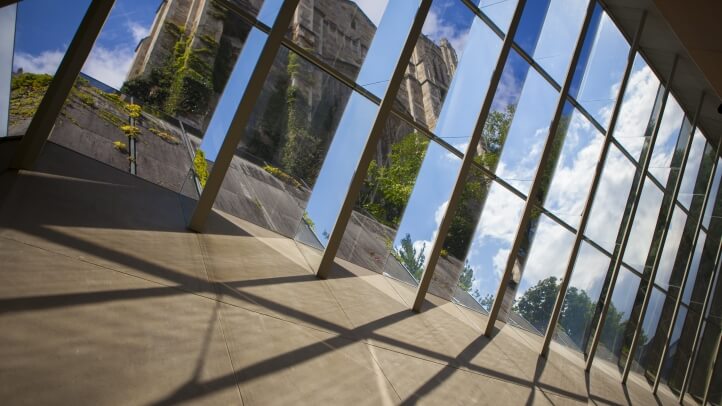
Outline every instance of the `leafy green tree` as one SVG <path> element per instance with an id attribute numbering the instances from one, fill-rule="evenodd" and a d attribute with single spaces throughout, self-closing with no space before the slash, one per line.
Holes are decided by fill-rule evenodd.
<path id="1" fill-rule="evenodd" d="M 493 305 L 494 297 L 491 293 L 488 294 L 482 298 L 480 292 L 476 289 L 473 296 L 479 303 L 479 304 L 487 310 L 491 309 L 492 305 Z"/>
<path id="2" fill-rule="evenodd" d="M 536 328 L 541 331 L 545 331 L 550 316 L 552 312 L 559 287 L 557 283 L 557 278 L 552 276 L 537 282 L 537 284 L 529 288 L 513 306 L 513 310 L 529 322 Z"/>
<path id="3" fill-rule="evenodd" d="M 464 265 L 463 269 L 458 282 L 458 286 L 463 290 L 468 292 L 471 290 L 474 279 L 474 273 L 472 268 L 467 260 Z"/>
<path id="4" fill-rule="evenodd" d="M 593 315 L 595 307 L 590 298 L 585 291 L 574 287 L 568 287 L 560 317 L 559 323 L 570 338 L 580 347 L 582 346 L 587 326 Z"/>
<path id="5" fill-rule="evenodd" d="M 407 233 L 405 237 L 401 241 L 401 246 L 399 249 L 393 248 L 392 255 L 418 280 L 420 279 L 423 272 L 425 260 L 425 253 L 424 255 L 425 243 L 419 252 L 414 248 L 410 234 Z"/>
<path id="6" fill-rule="evenodd" d="M 373 215 L 375 219 L 389 226 L 394 226 L 398 223 L 404 208 L 411 194 L 429 142 L 427 138 L 415 132 L 406 135 L 393 145 L 386 165 L 379 165 L 374 159 L 369 166 L 364 193 L 361 199 L 363 208 Z"/>

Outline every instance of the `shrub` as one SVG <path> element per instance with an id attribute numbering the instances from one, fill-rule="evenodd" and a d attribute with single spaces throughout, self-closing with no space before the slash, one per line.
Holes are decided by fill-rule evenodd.
<path id="1" fill-rule="evenodd" d="M 200 149 L 198 149 L 195 156 L 193 161 L 194 171 L 202 187 L 205 187 L 209 174 L 208 167 L 204 152 Z"/>
<path id="2" fill-rule="evenodd" d="M 124 125 L 119 128 L 130 138 L 136 138 L 140 133 L 140 128 L 130 125 Z"/>
<path id="3" fill-rule="evenodd" d="M 263 168 L 266 172 L 272 175 L 278 179 L 297 188 L 301 188 L 302 184 L 294 178 L 279 168 L 271 165 L 265 165 Z"/>
<path id="4" fill-rule="evenodd" d="M 137 105 L 138 104 L 128 103 L 130 104 L 125 104 L 124 108 L 127 113 L 129 117 L 135 119 L 140 118 L 142 109 L 141 106 Z"/>
<path id="5" fill-rule="evenodd" d="M 180 144 L 180 139 L 169 133 L 156 128 L 150 128 L 149 131 L 163 140 L 171 144 L 176 145 Z"/>
<path id="6" fill-rule="evenodd" d="M 120 152 L 127 153 L 128 151 L 127 146 L 128 145 L 121 141 L 115 141 L 112 143 L 114 148 Z"/>

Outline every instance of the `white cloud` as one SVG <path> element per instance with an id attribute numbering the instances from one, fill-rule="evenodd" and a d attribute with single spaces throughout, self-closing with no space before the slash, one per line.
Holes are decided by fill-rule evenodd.
<path id="1" fill-rule="evenodd" d="M 24 72 L 39 73 L 54 74 L 62 59 L 65 53 L 65 50 L 54 50 L 50 51 L 44 51 L 37 55 L 33 55 L 23 52 L 17 52 L 14 57 L 13 66 L 14 71 L 21 68 Z"/>
<path id="2" fill-rule="evenodd" d="M 127 21 L 127 29 L 132 36 L 135 43 L 139 42 L 143 39 L 148 36 L 149 32 L 149 27 L 141 25 L 136 22 L 132 21 Z"/>
<path id="3" fill-rule="evenodd" d="M 437 10 L 430 10 L 428 14 L 422 29 L 422 33 L 437 43 L 443 39 L 447 39 L 457 53 L 457 57 L 461 58 L 468 36 L 468 31 L 466 30 L 459 31 L 454 25 L 448 22 L 441 16 Z M 446 6 L 441 6 L 441 12 L 445 7 Z"/>
<path id="4" fill-rule="evenodd" d="M 113 49 L 104 48 L 96 45 L 89 56 L 83 68 L 83 72 L 92 77 L 102 82 L 118 89 L 122 86 L 133 59 L 134 54 L 132 50 L 126 47 L 120 47 Z"/>

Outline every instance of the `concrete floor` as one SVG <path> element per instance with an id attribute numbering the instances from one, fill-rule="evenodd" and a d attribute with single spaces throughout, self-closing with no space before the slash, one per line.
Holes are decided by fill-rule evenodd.
<path id="1" fill-rule="evenodd" d="M 415 288 L 340 260 L 330 280 L 316 279 L 304 254 L 293 241 L 243 221 L 214 212 L 206 234 L 193 234 L 184 229 L 191 202 L 173 193 L 49 143 L 36 172 L 0 173 L 0 404 L 173 404 L 181 402 L 215 404 L 495 404 L 675 404 L 675 399 L 664 391 L 654 398 L 645 383 L 634 381 L 624 388 L 613 371 L 597 367 L 586 376 L 580 356 L 556 345 L 547 360 L 537 357 L 542 338 L 499 323 L 500 331 L 490 340 L 481 336 L 485 316 L 432 296 L 420 315 L 408 311 Z"/>

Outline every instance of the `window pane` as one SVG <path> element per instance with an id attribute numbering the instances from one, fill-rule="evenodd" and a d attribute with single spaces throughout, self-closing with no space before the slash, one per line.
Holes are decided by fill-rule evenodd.
<path id="1" fill-rule="evenodd" d="M 675 272 L 675 278 L 672 279 L 673 271 L 676 270 L 675 263 L 678 252 L 684 255 L 689 251 L 684 250 L 680 251 L 680 246 L 683 239 L 684 232 L 688 241 L 691 237 L 685 233 L 685 226 L 687 222 L 687 216 L 679 207 L 675 206 L 674 212 L 669 225 L 667 234 L 654 283 L 666 290 L 674 287 L 678 290 L 682 272 Z M 688 244 L 685 244 L 684 248 L 689 248 Z"/>
<path id="2" fill-rule="evenodd" d="M 701 163 L 702 163 L 703 154 L 705 150 L 706 142 L 704 135 L 700 132 L 696 130 L 692 143 L 687 163 L 685 167 L 678 196 L 678 200 L 685 208 L 689 209 L 695 190 L 695 185 L 697 181 Z"/>
<path id="3" fill-rule="evenodd" d="M 527 2 L 522 17 L 515 41 L 538 62 L 541 67 L 558 83 L 562 83 L 566 75 L 570 60 L 581 29 L 588 2 L 583 0 L 546 0 Z"/>
<path id="4" fill-rule="evenodd" d="M 470 245 L 475 236 L 475 229 L 479 233 L 484 232 L 479 227 L 479 220 L 482 210 L 485 206 L 494 204 L 489 199 L 496 199 L 504 196 L 508 191 L 489 179 L 476 166 L 472 167 L 464 182 L 464 187 L 459 204 L 453 218 L 449 231 L 443 241 L 443 247 L 428 292 L 448 300 L 453 300 L 474 310 L 485 312 L 478 300 L 483 302 L 482 291 L 487 295 L 497 287 L 492 284 L 485 286 L 481 279 L 486 267 L 484 263 L 470 263 Z M 492 260 L 484 256 L 480 257 L 476 254 L 473 259 L 480 260 Z M 484 301 L 483 305 L 490 305 Z"/>
<path id="5" fill-rule="evenodd" d="M 720 182 L 722 179 L 722 159 L 718 159 L 712 187 L 711 187 L 707 204 L 705 208 L 703 220 L 703 226 L 709 229 L 710 227 L 710 222 L 714 212 L 718 210 L 717 208 L 722 205 L 722 196 L 719 196 Z"/>
<path id="6" fill-rule="evenodd" d="M 610 252 L 614 251 L 620 227 L 627 208 L 631 189 L 637 172 L 635 166 L 614 145 L 610 145 L 594 199 L 585 231 L 585 235 Z"/>
<path id="7" fill-rule="evenodd" d="M 516 290 L 516 298 L 513 308 L 513 312 L 520 316 L 540 333 L 545 334 L 558 290 L 558 284 L 564 273 L 574 238 L 573 234 L 544 215 L 536 213 L 524 235 L 524 241 L 521 246 L 516 265 L 521 273 L 521 280 Z"/>
<path id="8" fill-rule="evenodd" d="M 613 133 L 614 137 L 635 159 L 639 159 L 645 142 L 651 134 L 659 110 L 661 98 L 661 89 L 659 80 L 646 63 L 640 54 L 636 54 L 631 73 L 626 87 L 623 101 Z"/>
<path id="9" fill-rule="evenodd" d="M 623 258 L 625 262 L 640 273 L 644 272 L 648 254 L 660 212 L 660 208 L 663 198 L 663 192 L 654 184 L 646 178 L 636 214 L 629 238 L 626 250 Z"/>
<path id="10" fill-rule="evenodd" d="M 477 210 L 481 211 L 481 216 L 475 227 L 461 273 L 460 283 L 464 288 L 457 292 L 455 296 L 460 303 L 468 303 L 465 292 L 470 292 L 473 297 L 486 311 L 490 309 L 506 266 L 511 247 L 524 206 L 524 201 L 516 195 L 497 183 L 492 182 L 485 201 L 483 197 L 483 190 L 478 191 L 468 188 L 464 192 L 470 194 L 481 193 L 482 201 Z M 463 240 L 456 242 L 458 237 L 449 235 L 444 241 L 448 251 L 463 251 Z M 521 277 L 517 267 L 512 276 L 512 282 L 517 285 Z M 474 213 L 473 198 L 467 198 L 470 212 Z M 506 294 L 511 300 L 513 293 L 509 289 Z M 469 278 L 471 273 L 471 283 L 466 282 Z M 459 213 L 468 209 L 460 208 Z M 459 244 L 462 248 L 454 247 Z M 470 283 L 472 288 L 467 289 Z M 504 316 L 508 315 L 507 311 Z"/>
<path id="11" fill-rule="evenodd" d="M 672 315 L 675 304 L 675 300 L 668 297 L 660 290 L 654 287 L 652 291 L 649 303 L 640 332 L 640 337 L 638 341 L 638 346 L 632 366 L 632 370 L 646 376 L 648 379 L 653 380 L 657 372 L 661 358 L 661 353 L 665 343 L 668 331 L 672 323 Z"/>
<path id="12" fill-rule="evenodd" d="M 548 134 L 548 130 L 558 101 L 558 93 L 516 53 L 512 51 L 506 63 L 500 84 L 494 99 L 491 111 L 486 121 L 483 136 L 477 149 L 482 164 L 525 194 L 529 191 L 538 164 L 539 158 Z"/>
<path id="13" fill-rule="evenodd" d="M 475 127 L 501 47 L 501 41 L 496 34 L 479 19 L 461 2 L 446 2 L 437 0 L 433 4 L 421 36 L 417 42 L 404 81 L 397 97 L 398 102 L 421 126 L 432 129 L 441 138 L 462 152 L 466 151 L 472 131 Z"/>
<path id="14" fill-rule="evenodd" d="M 7 135 L 12 136 L 24 135 L 71 41 L 90 3 L 90 0 L 79 0 L 71 2 L 60 2 L 52 0 L 28 0 L 17 3 L 15 41 L 12 57 L 14 74 L 12 78 Z"/>
<path id="15" fill-rule="evenodd" d="M 562 144 L 561 151 L 556 147 L 549 162 L 557 162 L 556 167 L 551 174 L 548 170 L 541 174 L 546 178 L 551 177 L 551 185 L 544 185 L 543 189 L 548 189 L 543 206 L 573 227 L 577 227 L 586 201 L 593 178 L 603 140 L 603 136 L 584 116 L 574 109 L 571 115 L 564 115 L 561 120 L 559 130 L 555 140 L 558 146 Z M 542 196 L 545 191 L 541 190 Z"/>
<path id="16" fill-rule="evenodd" d="M 12 60 L 13 50 L 14 46 L 15 34 L 17 4 L 11 4 L 0 8 L 0 137 L 4 137 L 8 135 L 8 124 L 12 75 L 13 71 Z"/>
<path id="17" fill-rule="evenodd" d="M 307 208 L 309 222 L 314 224 L 321 244 L 325 246 L 326 239 L 323 235 L 331 232 L 335 223 L 349 184 L 374 121 L 377 108 L 359 95 L 351 98 L 338 127 L 337 134 L 331 143 L 327 157 L 321 165 Z M 363 84 L 375 83 L 370 90 L 380 97 L 385 93 L 387 82 L 396 63 L 405 39 L 400 33 L 407 33 L 415 17 L 418 6 L 418 1 L 406 0 L 389 2 L 389 8 L 385 11 L 379 29 L 374 38 L 357 80 Z M 302 155 L 314 149 L 305 147 Z"/>
<path id="18" fill-rule="evenodd" d="M 623 266 L 619 272 L 618 276 L 601 334 L 595 362 L 600 360 L 608 362 L 615 370 L 623 368 L 629 351 L 629 347 L 634 329 L 635 321 L 638 317 L 638 310 L 635 305 L 635 297 L 644 292 L 644 286 L 640 286 L 640 278 Z"/>
<path id="19" fill-rule="evenodd" d="M 698 314 L 687 310 L 686 306 L 681 306 L 679 310 L 672 334 L 662 370 L 660 376 L 661 382 L 666 383 L 676 394 L 680 391 L 688 363 L 690 359 L 694 336 L 700 319 Z"/>
<path id="20" fill-rule="evenodd" d="M 679 135 L 683 125 L 689 126 L 689 122 L 685 118 L 684 111 L 671 93 L 668 97 L 652 155 L 649 169 L 649 173 L 663 184 L 667 182 L 674 152 L 677 146 Z"/>
<path id="21" fill-rule="evenodd" d="M 693 290 L 696 285 L 698 273 L 702 257 L 707 235 L 704 231 L 700 231 L 688 273 L 688 278 L 685 285 L 682 299 L 685 304 L 689 304 Z"/>
<path id="22" fill-rule="evenodd" d="M 617 96 L 619 87 L 627 62 L 626 56 L 629 52 L 629 45 L 621 33 L 609 17 L 606 12 L 596 12 L 590 26 L 581 57 L 577 67 L 573 84 L 570 93 L 594 118 L 598 122 L 606 128 L 608 126 Z"/>
<path id="23" fill-rule="evenodd" d="M 399 280 L 415 284 L 423 269 L 428 247 L 414 246 L 410 234 L 408 242 L 397 248 L 393 244 L 400 223 L 420 171 L 424 158 L 430 149 L 429 140 L 411 127 L 392 116 L 387 121 L 382 139 L 379 143 L 375 157 L 370 166 L 365 183 L 343 237 L 338 256 L 371 270 L 381 273 L 385 273 Z"/>
<path id="24" fill-rule="evenodd" d="M 393 1 L 382 0 L 374 2 L 349 1 L 340 3 L 335 1 L 304 2 L 300 3 L 289 34 L 292 41 L 316 54 L 320 59 L 329 64 L 377 96 L 382 98 L 419 4 L 419 0 L 409 0 Z"/>
<path id="25" fill-rule="evenodd" d="M 570 347 L 580 352 L 584 352 L 585 344 L 589 336 L 593 317 L 610 264 L 610 258 L 587 243 L 582 242 L 576 261 L 567 292 L 565 296 L 559 321 L 557 325 L 554 337 L 557 341 Z"/>
<path id="26" fill-rule="evenodd" d="M 706 383 L 709 379 L 712 372 L 711 370 L 714 359 L 713 357 L 715 349 L 719 341 L 720 335 L 720 329 L 717 325 L 710 323 L 705 323 L 704 330 L 696 358 L 694 368 L 691 372 L 689 383 L 688 392 L 693 398 L 699 402 L 703 400 Z"/>
<path id="27" fill-rule="evenodd" d="M 517 0 L 480 0 L 478 4 L 479 9 L 489 17 L 502 31 L 506 32 L 509 26 L 515 10 L 517 6 Z"/>

